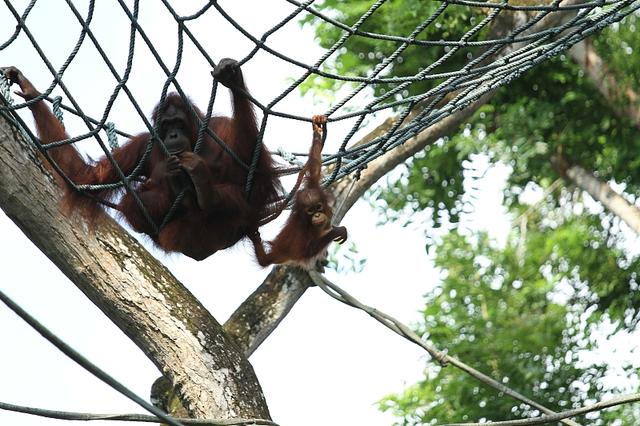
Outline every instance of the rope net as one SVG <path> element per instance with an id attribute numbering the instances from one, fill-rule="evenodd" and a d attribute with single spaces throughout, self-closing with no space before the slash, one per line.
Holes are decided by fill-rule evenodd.
<path id="1" fill-rule="evenodd" d="M 592 34 L 638 10 L 639 0 L 564 1 L 559 0 L 511 1 L 437 0 L 431 10 L 409 34 L 386 34 L 369 31 L 366 23 L 394 4 L 386 0 L 373 1 L 356 22 L 348 23 L 309 1 L 282 0 L 290 9 L 280 18 L 260 18 L 261 28 L 243 23 L 248 3 L 211 1 L 198 8 L 164 0 L 153 4 L 153 11 L 141 10 L 140 1 L 85 2 L 81 7 L 70 0 L 60 1 L 54 13 L 49 2 L 32 0 L 19 7 L 15 1 L 4 0 L 4 32 L 0 34 L 0 51 L 6 57 L 32 55 L 40 60 L 40 75 L 50 77 L 50 83 L 38 98 L 25 102 L 13 102 L 6 81 L 0 77 L 0 93 L 5 98 L 0 113 L 18 124 L 43 154 L 59 145 L 93 141 L 86 151 L 109 157 L 111 150 L 140 129 L 150 133 L 149 145 L 162 142 L 146 112 L 174 89 L 181 97 L 194 96 L 194 103 L 207 106 L 204 120 L 199 120 L 198 144 L 207 132 L 247 172 L 247 192 L 251 189 L 255 161 L 264 142 L 286 138 L 269 132 L 270 123 L 280 120 L 309 123 L 312 114 L 293 101 L 298 88 L 309 83 L 336 82 L 342 85 L 325 108 L 330 130 L 341 122 L 342 134 L 331 137 L 331 152 L 323 154 L 323 164 L 332 166 L 325 185 L 365 169 L 368 164 L 444 118 L 460 110 L 539 63 L 553 57 Z M 225 108 L 215 78 L 207 89 L 191 87 L 196 75 L 207 76 L 223 56 L 236 57 L 249 81 L 253 72 L 274 75 L 284 63 L 295 76 L 284 85 L 260 89 L 259 95 L 246 94 L 259 113 L 259 129 L 252 163 L 243 162 L 206 124 L 214 112 Z M 41 100 L 50 102 L 55 115 L 69 123 L 69 115 L 78 117 L 73 137 L 43 146 L 16 113 Z M 281 35 L 291 37 L 293 24 L 299 31 L 303 21 L 313 20 L 337 33 L 334 44 L 323 50 L 294 55 L 289 42 L 282 42 Z M 432 26 L 447 26 L 448 11 L 466 9 L 474 17 L 462 36 L 430 41 L 423 33 Z M 336 57 L 347 48 L 359 55 L 373 55 L 380 62 L 365 72 L 334 72 Z M 121 180 L 104 185 L 71 185 L 76 190 L 90 193 L 104 189 L 124 188 L 137 198 L 133 189 L 142 163 L 128 177 L 115 165 Z M 398 118 L 386 133 L 360 143 L 351 143 L 367 124 L 393 114 Z M 417 73 L 405 76 L 392 75 L 390 69 L 408 53 L 425 60 Z M 305 154 L 280 150 L 274 153 L 292 165 L 286 171 L 296 173 Z M 368 45 L 357 41 L 375 41 L 393 45 L 392 54 L 379 55 L 365 49 Z M 227 38 L 235 37 L 247 47 L 241 52 L 225 52 Z M 518 15 L 510 29 L 499 28 L 501 17 Z M 309 132 L 300 133 L 299 152 L 305 152 L 309 144 Z M 270 62 L 269 69 L 251 67 L 264 55 Z M 52 43 L 63 47 L 64 56 L 50 57 Z M 75 39 L 62 34 L 60 27 L 68 25 L 74 29 Z M 90 89 L 73 89 L 78 79 L 88 80 Z M 155 230 L 170 219 L 171 211 L 162 223 L 154 223 Z M 102 99 L 98 110 L 89 100 Z M 98 66 L 103 71 L 98 78 L 93 75 Z M 98 19 L 102 13 L 110 16 L 105 22 Z M 134 131 L 122 130 L 126 126 L 137 126 Z M 425 90 L 415 94 L 417 85 Z M 128 124 L 134 116 L 137 124 Z M 21 68 L 28 76 L 32 71 Z"/>

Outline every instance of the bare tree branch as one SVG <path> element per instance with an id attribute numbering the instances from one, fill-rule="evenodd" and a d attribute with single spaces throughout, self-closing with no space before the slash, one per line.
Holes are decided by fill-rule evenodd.
<path id="1" fill-rule="evenodd" d="M 275 266 L 265 280 L 238 308 L 224 324 L 224 329 L 227 335 L 240 347 L 247 359 L 275 329 L 285 317 L 309 286 L 313 284 L 307 272 L 295 267 Z M 185 411 L 168 379 L 161 377 L 155 381 L 151 391 L 152 399 L 174 416 L 183 416 Z"/>
<path id="2" fill-rule="evenodd" d="M 312 284 L 307 273 L 299 268 L 283 266 L 275 266 L 263 283 L 256 290 L 231 316 L 224 324 L 224 329 L 227 333 L 238 345 L 248 358 L 257 348 L 275 329 L 306 290 Z"/>
<path id="3" fill-rule="evenodd" d="M 589 194 L 596 200 L 602 204 L 605 208 L 625 222 L 637 235 L 640 235 L 640 208 L 629 202 L 622 196 L 612 189 L 610 185 L 600 180 L 583 168 L 578 165 L 573 165 L 569 163 L 567 159 L 560 155 L 554 155 L 551 159 L 552 164 L 561 176 Z"/>
<path id="4" fill-rule="evenodd" d="M 553 423 L 569 418 L 595 411 L 600 411 L 604 409 L 624 404 L 634 403 L 640 401 L 640 394 L 631 394 L 617 397 L 607 401 L 603 401 L 592 405 L 551 415 L 545 415 L 537 418 L 506 421 L 502 421 L 487 423 L 459 423 L 443 425 L 444 426 L 483 426 L 490 424 L 493 426 L 529 426 Z"/>

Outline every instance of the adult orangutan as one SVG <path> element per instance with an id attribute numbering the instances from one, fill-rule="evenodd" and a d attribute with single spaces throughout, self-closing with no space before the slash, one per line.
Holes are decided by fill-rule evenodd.
<path id="1" fill-rule="evenodd" d="M 234 159 L 206 131 L 199 153 L 194 152 L 198 131 L 198 121 L 192 113 L 192 108 L 201 121 L 205 119 L 201 111 L 187 99 L 171 92 L 153 111 L 152 121 L 158 130 L 158 136 L 168 151 L 168 156 L 147 132 L 137 135 L 112 152 L 113 159 L 127 177 L 141 164 L 135 180 L 131 180 L 131 185 L 155 224 L 159 227 L 179 193 L 185 189 L 185 196 L 169 221 L 156 233 L 156 228 L 147 220 L 132 193 L 127 191 L 115 205 L 123 217 L 136 231 L 148 234 L 159 247 L 168 252 L 180 252 L 197 260 L 202 260 L 219 250 L 230 247 L 247 235 L 254 232 L 264 219 L 272 215 L 276 203 L 281 197 L 281 188 L 272 157 L 266 149 L 261 150 L 251 187 L 250 194 L 245 191 L 248 170 Z M 258 132 L 256 117 L 250 102 L 245 95 L 246 89 L 242 73 L 237 62 L 231 59 L 222 59 L 211 74 L 221 83 L 231 89 L 233 106 L 233 117 L 213 116 L 208 123 L 209 129 L 221 138 L 232 151 L 247 165 L 251 163 Z M 108 158 L 103 157 L 93 162 L 86 162 L 73 145 L 65 144 L 48 148 L 48 153 L 68 178 L 76 184 L 104 184 L 119 182 L 117 170 Z M 34 117 L 38 135 L 43 145 L 69 138 L 63 127 L 45 103 L 40 100 L 29 105 Z M 79 211 L 92 220 L 100 211 L 97 200 L 106 200 L 118 190 L 102 190 L 90 196 L 74 189 L 61 179 L 66 188 L 63 204 L 65 211 Z M 9 82 L 19 84 L 20 90 L 15 93 L 28 101 L 41 95 L 28 79 L 14 66 L 0 69 Z M 144 153 L 152 142 L 151 153 Z"/>

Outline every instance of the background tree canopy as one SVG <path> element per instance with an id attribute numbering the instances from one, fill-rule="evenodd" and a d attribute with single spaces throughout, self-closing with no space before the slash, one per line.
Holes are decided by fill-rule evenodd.
<path id="1" fill-rule="evenodd" d="M 499 91 L 459 132 L 428 147 L 401 167 L 399 178 L 376 187 L 369 195 L 377 203 L 382 221 L 417 222 L 424 230 L 428 248 L 444 277 L 435 290 L 426 295 L 422 321 L 414 328 L 437 347 L 445 348 L 515 388 L 529 392 L 532 398 L 559 410 L 580 406 L 618 392 L 637 390 L 637 365 L 616 365 L 601 359 L 595 361 L 587 355 L 615 333 L 634 333 L 639 317 L 638 277 L 640 262 L 637 237 L 621 218 L 585 194 L 579 181 L 573 180 L 566 170 L 576 165 L 604 184 L 623 190 L 632 204 L 640 194 L 640 119 L 637 93 L 640 76 L 639 33 L 637 12 L 566 54 L 537 67 Z M 435 367 L 429 362 L 423 380 L 380 401 L 380 409 L 394 412 L 400 424 L 516 419 L 534 413 L 530 407 L 519 404 L 480 385 L 458 370 Z M 459 226 L 461 215 L 474 215 L 474 183 L 482 174 L 480 157 L 492 167 L 505 167 L 510 171 L 504 186 L 504 204 L 509 214 L 496 220 L 512 221 L 512 231 L 505 241 L 495 241 L 491 233 Z M 406 36 L 440 4 L 415 0 L 395 0 L 392 7 L 382 8 L 362 25 L 361 31 Z M 363 75 L 395 50 L 396 43 L 353 36 L 326 70 Z M 445 10 L 447 26 L 430 25 L 417 40 L 458 39 L 487 12 L 451 5 Z M 390 76 L 410 76 L 420 71 L 419 65 L 434 61 L 445 52 L 446 47 L 411 46 L 387 69 Z M 348 24 L 355 22 L 370 5 L 367 1 L 326 0 L 315 6 L 324 13 Z M 575 420 L 593 424 L 636 425 L 640 420 L 638 408 L 628 407 Z M 321 46 L 330 47 L 342 35 L 335 27 L 310 15 L 301 24 L 313 26 Z M 347 83 L 314 77 L 302 88 L 327 97 Z M 441 71 L 457 69 L 478 51 L 461 49 Z M 406 88 L 410 94 L 423 93 L 439 82 L 422 80 Z M 603 79 L 593 79 L 594 58 L 605 64 Z M 374 85 L 374 95 L 384 94 L 392 85 Z M 579 60 L 578 49 L 586 51 L 591 62 Z"/>

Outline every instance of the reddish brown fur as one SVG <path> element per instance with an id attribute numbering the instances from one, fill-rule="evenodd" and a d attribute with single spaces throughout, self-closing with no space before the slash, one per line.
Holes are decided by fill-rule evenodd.
<path id="1" fill-rule="evenodd" d="M 259 234 L 250 235 L 254 244 L 257 259 L 261 266 L 288 262 L 307 268 L 315 266 L 315 260 L 323 256 L 326 248 L 331 241 L 342 243 L 347 240 L 347 231 L 345 227 L 336 227 L 331 225 L 331 220 L 333 216 L 333 198 L 320 186 L 321 166 L 322 134 L 321 125 L 327 121 L 325 116 L 313 116 L 313 123 L 314 134 L 308 160 L 300 173 L 303 180 L 303 188 L 296 193 L 292 210 L 280 233 L 276 236 L 274 240 L 269 242 L 270 250 L 266 253 Z M 317 214 L 310 214 L 309 209 L 315 209 Z M 317 223 L 313 223 L 313 218 L 317 218 Z"/>
<path id="2" fill-rule="evenodd" d="M 199 169 L 208 204 L 206 209 L 202 209 L 193 190 L 188 192 L 173 218 L 156 235 L 130 193 L 126 192 L 116 205 L 124 218 L 136 231 L 150 235 L 160 248 L 170 252 L 180 252 L 199 261 L 221 249 L 228 248 L 256 229 L 261 221 L 273 213 L 273 203 L 280 198 L 281 189 L 272 157 L 266 149 L 261 150 L 250 196 L 245 195 L 247 172 L 205 132 L 203 144 L 198 155 L 191 152 L 180 154 L 181 164 L 186 157 Z M 246 164 L 250 164 L 258 132 L 255 114 L 249 101 L 238 89 L 246 90 L 240 69 L 236 67 L 223 83 L 232 88 L 234 117 L 212 117 L 208 125 Z M 160 225 L 177 195 L 168 182 L 170 178 L 166 156 L 155 142 L 138 176 L 143 181 L 132 185 L 156 224 Z M 119 182 L 118 176 L 108 159 L 104 157 L 88 165 L 73 145 L 63 145 L 47 151 L 64 173 L 76 184 L 102 184 Z M 31 105 L 39 137 L 44 144 L 65 139 L 69 137 L 45 103 L 41 101 Z M 150 137 L 150 133 L 141 133 L 113 151 L 113 156 L 125 175 L 129 175 L 142 159 Z M 170 104 L 186 113 L 187 129 L 192 150 L 196 141 L 197 124 L 188 107 L 192 106 L 201 120 L 204 115 L 190 102 L 173 93 L 168 95 L 165 102 L 156 106 L 151 118 L 155 124 Z M 63 206 L 66 211 L 80 211 L 91 220 L 101 211 L 94 199 L 74 191 L 65 184 L 66 190 Z M 13 82 L 20 85 L 22 92 L 15 92 L 29 100 L 40 94 L 17 69 L 11 67 L 0 70 Z M 103 199 L 113 196 L 114 190 L 104 190 L 94 195 Z"/>

